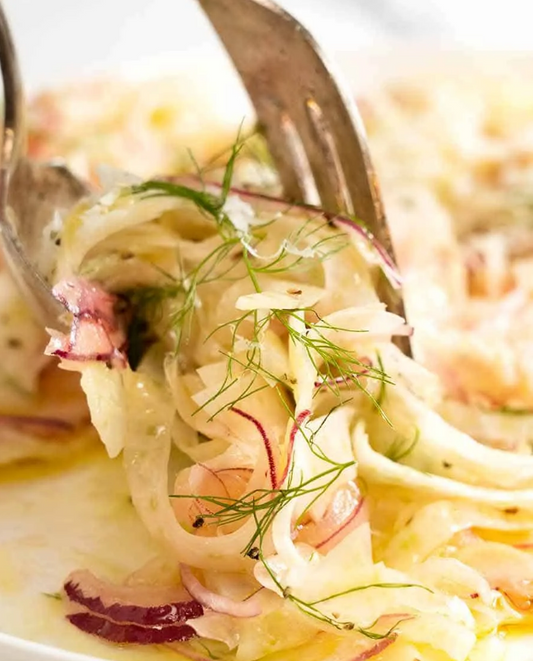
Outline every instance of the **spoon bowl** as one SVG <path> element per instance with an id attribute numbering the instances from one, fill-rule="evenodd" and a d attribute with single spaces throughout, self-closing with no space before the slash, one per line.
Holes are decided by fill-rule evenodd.
<path id="1" fill-rule="evenodd" d="M 52 295 L 51 286 L 37 269 L 38 256 L 44 229 L 54 219 L 54 214 L 61 210 L 70 208 L 89 191 L 87 186 L 62 165 L 34 162 L 22 156 L 25 139 L 24 120 L 24 97 L 17 55 L 6 16 L 0 4 L 0 57 L 4 94 L 4 121 L 2 141 L 0 172 L 0 242 L 7 264 L 14 279 L 32 308 L 48 327 L 55 328 L 61 327 L 62 307 Z"/>
<path id="2" fill-rule="evenodd" d="M 1 241 L 8 266 L 17 284 L 38 317 L 42 319 L 47 327 L 58 329 L 63 326 L 61 320 L 64 309 L 51 293 L 51 285 L 37 268 L 44 230 L 53 220 L 57 213 L 71 208 L 90 191 L 88 187 L 76 177 L 65 166 L 36 162 L 26 158 L 20 158 L 13 172 L 2 171 L 2 177 L 0 181 L 0 194 L 5 201 L 0 212 Z"/>

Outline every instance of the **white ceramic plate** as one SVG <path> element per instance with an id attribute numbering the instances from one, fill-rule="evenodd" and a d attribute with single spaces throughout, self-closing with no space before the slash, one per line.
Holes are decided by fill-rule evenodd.
<path id="1" fill-rule="evenodd" d="M 130 505 L 120 462 L 110 461 L 99 451 L 88 461 L 76 461 L 46 475 L 29 468 L 19 469 L 11 476 L 0 474 L 0 624 L 9 634 L 0 634 L 0 660 L 5 661 L 95 661 L 99 659 L 137 661 L 159 661 L 176 659 L 176 654 L 163 649 L 121 648 L 106 645 L 77 631 L 64 620 L 60 603 L 44 593 L 54 593 L 70 570 L 83 566 L 88 557 L 92 569 L 112 578 L 139 567 L 153 552 L 152 544 Z M 215 122 L 238 124 L 250 110 L 245 97 L 223 54 L 203 28 L 197 28 L 196 37 L 204 46 L 188 42 L 185 51 L 163 49 L 157 58 L 147 56 L 154 48 L 141 44 L 135 65 L 123 59 L 124 49 L 108 47 L 103 53 L 97 45 L 99 29 L 105 18 L 104 3 L 94 2 L 90 8 L 102 11 L 97 21 L 85 6 L 80 17 L 72 13 L 65 17 L 64 25 L 80 18 L 84 20 L 82 48 L 76 50 L 72 58 L 58 50 L 58 30 L 47 32 L 37 21 L 31 30 L 23 35 L 23 45 L 27 45 L 39 33 L 54 41 L 51 69 L 47 69 L 25 54 L 24 61 L 33 88 L 105 69 L 126 72 L 135 76 L 170 70 L 185 72 L 184 85 L 190 85 L 196 98 L 206 103 L 216 97 Z M 449 66 L 449 57 L 428 64 L 428 57 L 421 58 L 419 50 L 403 53 L 401 58 L 395 48 L 394 55 L 384 52 L 368 55 L 344 54 L 340 59 L 353 87 L 362 89 L 391 75 L 402 76 L 433 66 Z M 528 652 L 529 642 L 510 650 L 509 661 L 533 661 L 533 652 Z M 16 6 L 29 5 L 29 0 L 12 0 L 8 3 L 18 23 L 22 15 L 15 12 Z M 142 15 L 135 14 L 137 34 L 142 35 Z M 70 34 L 63 46 L 74 49 L 76 41 Z M 128 36 L 126 52 L 134 53 L 135 49 Z M 39 11 L 55 3 L 41 2 Z M 74 4 L 61 3 L 65 11 Z M 19 636 L 48 645 L 24 641 Z"/>

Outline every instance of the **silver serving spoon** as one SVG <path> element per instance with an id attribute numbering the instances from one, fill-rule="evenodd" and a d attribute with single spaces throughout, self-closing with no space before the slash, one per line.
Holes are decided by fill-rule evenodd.
<path id="1" fill-rule="evenodd" d="M 381 244 L 392 254 L 392 244 L 363 126 L 353 102 L 340 85 L 310 34 L 293 18 L 270 0 L 198 0 L 233 60 L 253 103 L 278 169 L 287 199 L 314 203 L 317 196 L 326 210 L 335 213 L 354 213 L 364 221 Z M 48 164 L 38 164 L 22 156 L 24 99 L 15 49 L 5 14 L 0 8 L 0 57 L 5 95 L 3 144 L 0 177 L 0 219 L 1 241 L 15 279 L 44 322 L 51 328 L 60 326 L 62 309 L 52 295 L 50 286 L 35 268 L 43 229 L 51 220 L 55 210 L 71 208 L 88 189 L 65 167 Z M 401 293 L 383 277 L 378 286 L 379 295 L 390 311 L 405 316 Z M 405 354 L 411 355 L 410 339 L 403 337 L 395 340 Z"/>
<path id="2" fill-rule="evenodd" d="M 44 228 L 52 220 L 54 213 L 58 210 L 71 208 L 79 199 L 88 193 L 88 187 L 79 180 L 64 166 L 32 161 L 23 156 L 25 137 L 25 103 L 17 55 L 5 13 L 0 4 L 0 60 L 4 91 L 4 121 L 1 153 L 0 176 L 0 241 L 6 261 L 15 280 L 30 305 L 48 327 L 57 328 L 62 326 L 61 318 L 64 310 L 52 295 L 50 286 L 36 268 Z"/>

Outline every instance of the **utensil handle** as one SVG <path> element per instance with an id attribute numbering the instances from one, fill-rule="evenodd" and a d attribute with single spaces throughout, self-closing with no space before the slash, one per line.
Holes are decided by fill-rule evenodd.
<path id="1" fill-rule="evenodd" d="M 2 170 L 11 172 L 15 166 L 21 153 L 25 138 L 24 121 L 25 108 L 24 96 L 18 59 L 7 17 L 0 2 L 0 64 L 3 86 L 4 123 L 2 134 L 2 143 L 0 153 Z"/>

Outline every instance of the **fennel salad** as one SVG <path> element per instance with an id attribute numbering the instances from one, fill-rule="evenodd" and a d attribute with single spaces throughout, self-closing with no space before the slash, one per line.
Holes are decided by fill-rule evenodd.
<path id="1" fill-rule="evenodd" d="M 70 622 L 82 630 L 115 643 L 172 644 L 200 654 L 204 647 L 222 658 L 282 658 L 288 649 L 316 645 L 348 659 L 427 646 L 453 659 L 467 658 L 477 647 L 498 646 L 497 628 L 521 618 L 529 596 L 517 564 L 530 561 L 527 553 L 506 544 L 475 537 L 472 527 L 505 532 L 522 530 L 533 506 L 532 460 L 483 446 L 447 423 L 435 410 L 443 395 L 437 378 L 395 348 L 393 337 L 413 332 L 403 319 L 387 312 L 374 293 L 380 271 L 397 283 L 399 276 L 369 233 L 356 221 L 231 187 L 239 145 L 235 146 L 219 185 L 196 177 L 138 181 L 125 174 L 108 172 L 107 190 L 65 215 L 60 231 L 60 245 L 49 243 L 55 294 L 72 316 L 71 334 L 53 333 L 47 352 L 61 358 L 63 368 L 79 371 L 93 422 L 111 457 L 122 453 L 133 503 L 147 529 L 172 553 L 180 579 L 171 600 L 137 601 L 135 586 L 114 600 L 115 587 L 83 570 L 68 577 L 63 588 Z M 427 538 L 424 528 L 438 516 L 442 538 Z M 398 511 L 411 514 L 400 529 L 388 527 Z"/>
<path id="2" fill-rule="evenodd" d="M 279 661 L 298 657 L 339 661 L 390 660 L 466 661 L 503 659 L 505 632 L 528 624 L 533 600 L 533 461 L 529 447 L 530 409 L 522 373 L 499 374 L 484 345 L 516 331 L 512 324 L 477 336 L 479 319 L 500 309 L 524 317 L 523 282 L 502 268 L 502 244 L 509 271 L 520 273 L 507 228 L 459 239 L 450 228 L 446 211 L 415 184 L 402 182 L 401 196 L 387 194 L 411 323 L 387 311 L 375 292 L 380 276 L 400 287 L 402 279 L 382 248 L 358 220 L 283 201 L 260 140 L 236 141 L 220 171 L 145 179 L 108 167 L 92 173 L 95 192 L 72 209 L 59 212 L 43 236 L 42 263 L 71 328 L 68 334 L 51 331 L 46 354 L 61 360 L 65 412 L 51 415 L 44 375 L 52 369 L 43 357 L 31 377 L 42 385 L 42 416 L 4 415 L 19 445 L 3 462 L 22 456 L 49 456 L 51 437 L 69 435 L 83 445 L 96 433 L 111 457 L 121 457 L 133 505 L 145 527 L 161 549 L 161 555 L 119 584 L 91 571 L 90 563 L 68 575 L 59 591 L 64 617 L 76 628 L 111 645 L 167 646 L 180 658 Z M 387 137 L 396 114 L 427 111 L 414 92 L 402 96 L 395 90 L 368 111 L 378 158 L 394 162 L 405 148 Z M 42 351 L 42 336 L 29 317 L 17 322 L 35 356 Z M 411 334 L 419 362 L 403 356 L 393 341 Z M 410 237 L 429 216 L 436 230 L 419 242 Z M 453 361 L 466 353 L 473 359 L 461 372 Z M 385 169 L 385 182 L 401 178 L 397 171 Z M 487 378 L 471 377 L 482 364 Z M 72 385 L 80 377 L 84 398 Z"/>

